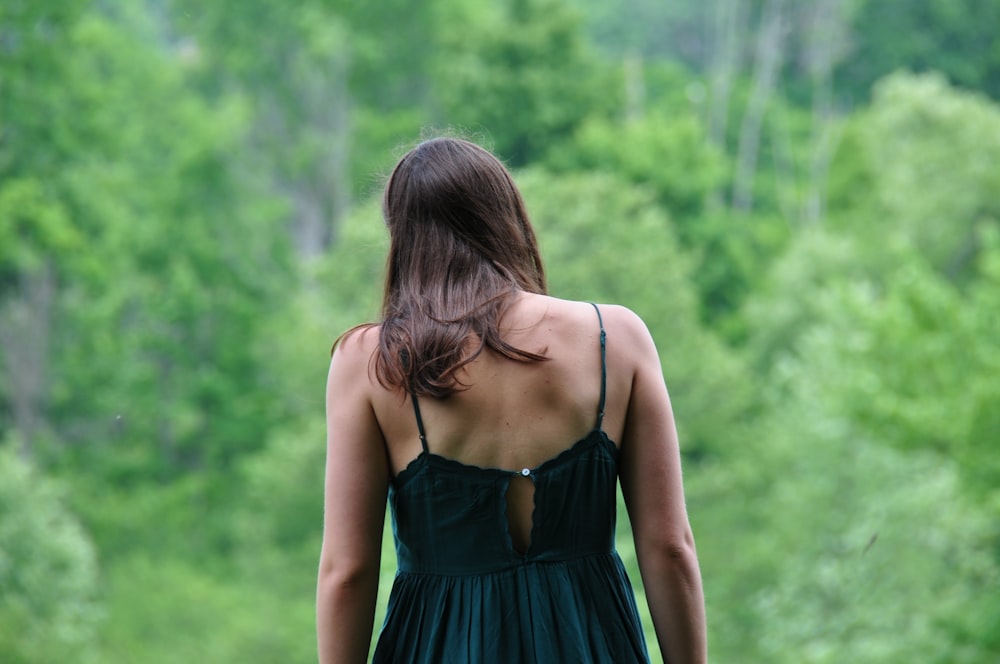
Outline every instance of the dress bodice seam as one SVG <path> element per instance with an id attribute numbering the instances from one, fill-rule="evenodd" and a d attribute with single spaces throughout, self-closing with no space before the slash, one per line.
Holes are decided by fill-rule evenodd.
<path id="1" fill-rule="evenodd" d="M 521 475 L 524 471 L 492 467 L 485 467 L 467 463 L 429 451 L 424 449 L 415 457 L 398 473 L 392 479 L 393 485 L 397 490 L 408 484 L 421 468 L 433 464 L 437 464 L 438 469 L 445 469 L 453 473 L 478 474 L 482 476 L 499 477 Z M 603 429 L 595 428 L 573 444 L 535 466 L 527 468 L 533 476 L 565 463 L 564 459 L 573 457 L 584 449 L 588 449 L 587 443 L 592 440 L 597 440 L 592 445 L 604 444 L 609 450 L 613 460 L 617 461 L 620 450 Z"/>

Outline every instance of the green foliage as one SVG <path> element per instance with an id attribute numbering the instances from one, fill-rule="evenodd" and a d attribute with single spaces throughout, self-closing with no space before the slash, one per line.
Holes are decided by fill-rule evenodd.
<path id="1" fill-rule="evenodd" d="M 612 53 L 633 52 L 652 57 L 663 57 L 670 60 L 679 59 L 686 62 L 699 62 L 704 56 L 706 47 L 700 30 L 706 21 L 704 4 L 691 2 L 665 3 L 654 0 L 620 0 L 616 2 L 607 2 L 599 0 L 575 0 L 573 4 L 577 5 L 585 15 L 588 31 L 599 46 Z"/>
<path id="2" fill-rule="evenodd" d="M 207 570 L 177 558 L 137 555 L 119 562 L 109 572 L 109 609 L 113 618 L 101 636 L 106 661 L 123 662 L 141 661 L 153 664 L 171 664 L 196 661 L 231 662 L 310 662 L 315 660 L 315 640 L 313 636 L 313 606 L 307 599 L 282 592 L 284 584 Z M 280 574 L 280 570 L 271 570 L 271 574 Z"/>
<path id="3" fill-rule="evenodd" d="M 756 613 L 752 635 L 739 629 L 730 637 L 730 625 L 716 625 L 725 643 L 736 650 L 754 642 L 756 653 L 747 659 L 778 662 L 897 662 L 903 660 L 985 662 L 989 656 L 982 648 L 956 648 L 950 623 L 959 621 L 969 605 L 981 604 L 979 589 L 997 582 L 999 571 L 990 557 L 986 516 L 964 499 L 954 466 L 933 453 L 904 455 L 867 439 L 865 431 L 826 411 L 806 385 L 796 391 L 801 400 L 781 402 L 791 416 L 775 415 L 769 443 L 753 446 L 768 464 L 771 489 L 750 507 L 762 521 L 756 534 L 740 533 L 751 539 L 750 552 L 761 547 L 783 553 L 772 570 L 745 570 L 756 582 L 752 603 Z M 723 582 L 731 572 L 722 566 L 706 565 L 706 576 Z M 815 381 L 821 377 L 811 371 L 794 380 Z M 737 597 L 718 597 L 718 602 L 734 601 Z M 766 537 L 767 543 L 751 542 Z"/>
<path id="4" fill-rule="evenodd" d="M 856 329 L 844 332 L 845 346 L 837 350 L 844 364 L 855 370 L 831 375 L 823 384 L 833 398 L 845 408 L 847 417 L 872 431 L 880 440 L 901 448 L 929 448 L 948 453 L 967 474 L 970 488 L 992 492 L 1000 483 L 1000 467 L 990 452 L 998 431 L 993 413 L 997 394 L 996 377 L 1000 368 L 1000 343 L 995 335 L 1000 287 L 995 268 L 987 268 L 970 292 L 965 295 L 929 270 L 915 255 L 908 266 L 890 277 L 882 294 L 862 287 L 849 290 L 835 305 Z M 995 245 L 981 260 L 987 265 L 995 265 L 998 253 Z"/>
<path id="5" fill-rule="evenodd" d="M 993 0 L 897 0 L 893 2 L 866 0 L 859 3 L 853 18 L 854 48 L 850 58 L 839 67 L 838 75 L 847 93 L 858 99 L 864 99 L 874 82 L 895 70 L 908 69 L 924 72 L 930 70 L 940 71 L 954 82 L 964 87 L 982 90 L 995 99 L 1000 95 L 1000 46 L 995 38 L 994 26 L 1000 23 L 1000 4 Z"/>
<path id="6" fill-rule="evenodd" d="M 381 2 L 216 0 L 155 2 L 33 0 L 0 3 L 0 429 L 32 459 L 0 448 L 0 658 L 4 661 L 313 661 L 313 583 L 321 530 L 323 384 L 331 341 L 351 325 L 378 317 L 386 236 L 376 201 L 384 173 L 429 122 L 472 133 L 517 167 L 556 296 L 624 303 L 644 317 L 658 343 L 681 430 L 692 516 L 705 576 L 714 661 L 994 662 L 1000 650 L 1000 602 L 980 589 L 997 585 L 1000 466 L 997 462 L 1000 282 L 998 181 L 1000 111 L 990 99 L 944 81 L 997 97 L 996 2 L 786 3 L 780 79 L 763 112 L 748 213 L 728 209 L 735 152 L 753 86 L 755 32 L 763 4 L 566 0 Z M 387 534 L 379 602 L 383 608 L 395 564 Z M 745 11 L 746 27 L 727 35 L 720 22 L 726 9 Z M 627 530 L 618 539 L 634 581 L 639 580 Z M 724 64 L 732 77 L 724 100 L 712 84 Z M 837 75 L 824 91 L 823 57 Z M 839 103 L 866 99 L 872 102 L 854 113 Z M 886 74 L 900 67 L 939 74 Z"/>
<path id="7" fill-rule="evenodd" d="M 997 224 L 997 173 L 992 166 L 1000 157 L 995 136 L 1000 135 L 1000 111 L 984 99 L 947 87 L 939 77 L 899 75 L 883 81 L 872 107 L 857 115 L 847 127 L 831 168 L 830 222 L 825 228 L 809 228 L 796 234 L 784 255 L 775 263 L 754 294 L 745 311 L 753 336 L 754 351 L 767 363 L 794 346 L 794 340 L 810 322 L 823 315 L 817 293 L 834 283 L 867 281 L 877 294 L 899 270 L 912 268 L 915 262 L 961 287 L 978 279 L 977 256 L 985 250 L 982 238 L 991 236 Z"/>
<path id="8" fill-rule="evenodd" d="M 441 124 L 466 128 L 489 135 L 492 149 L 510 165 L 519 167 L 540 159 L 551 146 L 569 138 L 591 109 L 606 103 L 609 79 L 588 49 L 578 28 L 578 18 L 562 0 L 514 0 L 495 5 L 478 14 L 467 14 L 468 23 L 450 27 L 442 42 L 443 52 L 435 73 L 436 96 L 440 110 L 435 119 Z"/>
<path id="9" fill-rule="evenodd" d="M 289 267 L 283 255 L 288 237 L 272 222 L 271 201 L 255 194 L 226 160 L 241 134 L 242 113 L 238 103 L 211 107 L 191 92 L 178 65 L 142 45 L 141 34 L 130 35 L 96 15 L 78 23 L 71 36 L 81 53 L 66 64 L 69 79 L 49 82 L 77 102 L 59 118 L 69 128 L 63 169 L 50 185 L 63 202 L 76 234 L 86 238 L 86 253 L 69 248 L 56 254 L 57 262 L 74 278 L 65 280 L 58 300 L 55 363 L 61 368 L 51 388 L 54 415 L 62 422 L 59 433 L 64 442 L 88 442 L 74 450 L 87 459 L 101 458 L 114 445 L 129 448 L 119 459 L 145 476 L 186 468 L 223 465 L 243 447 L 255 447 L 256 424 L 244 416 L 249 413 L 267 414 L 270 402 L 251 356 L 259 304 L 279 294 Z M 77 107 L 96 109 L 77 120 Z M 208 437 L 215 443 L 208 449 L 200 443 Z"/>
<path id="10" fill-rule="evenodd" d="M 997 611 L 982 605 L 977 589 L 995 583 L 998 574 L 988 522 L 993 516 L 974 501 L 957 475 L 966 471 L 963 456 L 963 402 L 977 403 L 976 387 L 996 373 L 986 366 L 982 378 L 966 371 L 961 386 L 939 382 L 960 374 L 945 367 L 958 357 L 946 348 L 962 347 L 974 356 L 996 345 L 987 335 L 964 335 L 961 321 L 944 313 L 944 292 L 925 281 L 915 307 L 912 274 L 903 273 L 879 307 L 864 288 L 834 288 L 816 294 L 836 316 L 828 316 L 802 336 L 796 357 L 781 364 L 778 371 L 782 409 L 773 409 L 770 440 L 785 442 L 769 465 L 784 469 L 783 480 L 771 489 L 768 508 L 781 521 L 766 528 L 767 535 L 801 543 L 807 562 L 799 571 L 786 559 L 775 590 L 765 592 L 766 610 L 796 616 L 795 622 L 764 613 L 764 624 L 804 631 L 791 639 L 780 627 L 772 651 L 780 652 L 799 639 L 810 661 L 856 660 L 889 661 L 921 656 L 930 661 L 987 661 L 989 645 L 965 645 L 964 649 L 950 645 L 955 624 L 965 622 L 963 608 L 975 604 L 986 614 Z M 902 455 L 898 446 L 903 438 L 924 448 Z M 933 445 L 937 434 L 945 434 L 946 446 Z M 816 511 L 813 506 L 832 504 L 837 509 Z M 953 336 L 932 331 L 951 327 Z M 862 415 L 869 409 L 882 417 Z M 817 552 L 809 542 L 821 543 Z"/>
<path id="11" fill-rule="evenodd" d="M 843 280 L 854 280 L 877 275 L 861 258 L 862 250 L 851 237 L 833 233 L 824 228 L 813 228 L 799 233 L 790 244 L 785 254 L 776 261 L 769 272 L 744 308 L 743 314 L 751 334 L 748 344 L 748 351 L 765 375 L 774 364 L 793 352 L 797 341 L 809 327 L 829 314 L 818 295 Z M 893 257 L 892 247 L 884 245 L 878 248 L 888 264 L 887 270 L 898 264 Z"/>
<path id="12" fill-rule="evenodd" d="M 240 549 L 254 557 L 257 551 L 268 547 L 289 552 L 304 551 L 304 560 L 298 561 L 310 567 L 316 563 L 322 534 L 323 510 L 322 492 L 325 462 L 325 431 L 322 418 L 318 411 L 303 430 L 278 432 L 261 452 L 246 460 L 243 466 L 244 482 L 244 495 L 235 525 Z M 316 396 L 322 397 L 322 389 L 314 389 Z M 315 581 L 310 573 L 309 584 Z"/>
<path id="13" fill-rule="evenodd" d="M 121 470 L 118 464 L 110 464 L 109 477 L 92 470 L 87 477 L 74 479 L 74 491 L 80 498 L 78 511 L 103 553 L 102 558 L 110 565 L 116 564 L 119 558 L 151 552 L 163 557 L 203 561 L 232 552 L 234 537 L 231 513 L 238 493 L 238 486 L 231 477 L 201 472 L 191 472 L 168 482 L 154 483 L 134 476 L 122 478 L 111 473 Z M 224 567 L 229 563 L 216 560 Z"/>
<path id="14" fill-rule="evenodd" d="M 690 112 L 664 116 L 648 115 L 639 120 L 619 122 L 593 117 L 580 126 L 572 143 L 558 156 L 557 165 L 560 170 L 594 170 L 614 173 L 633 183 L 647 185 L 655 191 L 662 206 L 678 219 L 689 220 L 699 212 L 707 195 L 722 183 L 723 157 L 708 144 L 700 120 Z"/>
<path id="15" fill-rule="evenodd" d="M 43 266 L 48 256 L 67 252 L 80 247 L 80 236 L 71 223 L 62 205 L 45 191 L 44 185 L 36 179 L 8 179 L 0 188 L 0 291 L 4 281 L 15 278 L 20 273 L 32 273 Z"/>
<path id="16" fill-rule="evenodd" d="M 850 244 L 818 235 L 794 247 L 799 256 L 782 267 L 783 298 L 756 314 L 767 353 L 773 402 L 760 441 L 749 450 L 771 474 L 744 484 L 760 521 L 755 526 L 785 552 L 773 571 L 740 570 L 759 581 L 756 608 L 763 638 L 761 658 L 772 661 L 790 650 L 797 655 L 787 661 L 894 661 L 918 657 L 928 661 L 989 661 L 997 655 L 997 641 L 983 638 L 999 615 L 997 605 L 977 591 L 997 580 L 995 521 L 1000 477 L 992 452 L 999 428 L 993 415 L 1000 348 L 996 340 L 997 249 L 995 236 L 986 237 L 974 287 L 963 292 L 943 278 L 912 247 L 898 246 L 885 257 L 897 268 L 881 272 L 861 270 Z M 730 573 L 720 565 L 715 574 Z"/>
<path id="17" fill-rule="evenodd" d="M 995 194 L 1000 188 L 1000 171 L 995 167 L 1000 159 L 1000 109 L 983 97 L 950 88 L 940 76 L 895 75 L 879 83 L 872 107 L 857 120 L 856 129 L 868 164 L 857 172 L 871 174 L 852 186 L 868 186 L 870 205 L 842 214 L 839 222 L 863 233 L 884 237 L 900 234 L 912 242 L 939 269 L 958 279 L 966 271 L 977 250 L 977 229 L 984 225 L 996 225 L 1000 216 L 1000 205 Z M 843 153 L 841 159 L 851 163 L 859 156 Z"/>
<path id="18" fill-rule="evenodd" d="M 9 440 L 0 445 L 0 626 L 0 660 L 14 664 L 51 661 L 97 662 L 96 635 L 101 613 L 98 591 L 97 551 L 75 517 L 65 506 L 64 491 L 58 483 L 39 474 L 32 464 L 18 456 L 13 442 Z"/>
<path id="19" fill-rule="evenodd" d="M 64 136 L 65 122 L 55 121 L 66 102 L 66 94 L 44 83 L 64 76 L 68 62 L 65 52 L 71 34 L 84 13 L 87 4 L 86 0 L 70 0 L 66 2 L 40 0 L 36 2 L 5 3 L 0 9 L 0 22 L 4 27 L 4 43 L 3 76 L 0 80 L 0 129 L 3 133 L 3 140 L 0 144 L 0 174 L 23 173 L 33 168 L 44 169 L 50 174 L 60 163 L 52 158 L 51 149 L 39 150 L 31 147 L 59 142 Z"/>

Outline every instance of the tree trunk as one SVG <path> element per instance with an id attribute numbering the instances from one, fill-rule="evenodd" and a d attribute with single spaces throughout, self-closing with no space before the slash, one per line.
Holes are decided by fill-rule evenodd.
<path id="1" fill-rule="evenodd" d="M 756 171 L 762 125 L 767 106 L 777 81 L 783 57 L 785 27 L 784 0 L 768 0 L 764 7 L 756 42 L 752 89 L 747 108 L 742 119 L 739 138 L 736 169 L 733 186 L 732 205 L 735 210 L 749 213 L 753 204 L 753 187 Z"/>
<path id="2" fill-rule="evenodd" d="M 336 227 L 350 208 L 351 202 L 350 161 L 350 99 L 347 81 L 349 70 L 348 54 L 342 50 L 330 55 L 326 62 L 317 62 L 304 53 L 298 53 L 288 85 L 294 101 L 292 107 L 272 94 L 267 97 L 258 131 L 268 154 L 274 147 L 285 156 L 276 160 L 274 176 L 280 189 L 286 192 L 294 206 L 290 227 L 293 243 L 299 255 L 305 258 L 317 257 L 328 250 L 335 238 Z"/>
<path id="3" fill-rule="evenodd" d="M 19 436 L 23 454 L 30 455 L 38 432 L 44 424 L 44 414 L 48 389 L 48 361 L 52 314 L 56 291 L 55 270 L 47 261 L 36 273 L 20 276 L 17 286 L 6 300 L 0 303 L 0 369 L 11 410 L 13 427 Z"/>
<path id="4" fill-rule="evenodd" d="M 709 72 L 708 137 L 712 144 L 725 151 L 728 124 L 729 102 L 732 83 L 738 72 L 740 55 L 743 49 L 743 37 L 747 29 L 749 3 L 742 0 L 714 0 L 710 41 L 712 45 L 712 59 Z"/>
<path id="5" fill-rule="evenodd" d="M 708 73 L 709 87 L 707 110 L 707 140 L 721 154 L 728 154 L 727 140 L 730 97 L 733 80 L 738 75 L 748 21 L 749 3 L 742 0 L 713 0 L 708 40 L 711 45 L 711 60 Z M 707 202 L 709 207 L 716 208 L 724 206 L 724 192 L 720 189 L 709 193 Z"/>
<path id="6" fill-rule="evenodd" d="M 830 161 L 836 144 L 835 127 L 833 120 L 833 68 L 845 50 L 847 23 L 843 0 L 818 0 L 810 18 L 808 48 L 806 55 L 806 62 L 812 83 L 812 109 L 808 185 L 802 217 L 806 223 L 819 224 L 823 222 L 826 212 L 826 189 Z"/>
<path id="7" fill-rule="evenodd" d="M 642 57 L 636 53 L 630 53 L 625 56 L 623 66 L 625 102 L 625 123 L 632 123 L 642 119 L 645 107 L 645 86 Z"/>

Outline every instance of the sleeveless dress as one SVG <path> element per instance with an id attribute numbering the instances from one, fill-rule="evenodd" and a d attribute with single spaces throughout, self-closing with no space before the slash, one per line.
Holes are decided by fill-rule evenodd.
<path id="1" fill-rule="evenodd" d="M 600 328 L 602 376 L 596 428 L 572 446 L 539 466 L 516 471 L 472 466 L 429 452 L 417 398 L 412 399 L 423 451 L 390 483 L 389 494 L 398 567 L 373 659 L 375 663 L 600 663 L 649 662 L 632 588 L 614 544 L 618 450 L 602 429 L 606 387 L 606 335 L 596 306 Z M 535 485 L 530 545 L 522 555 L 512 545 L 506 513 L 506 490 L 513 476 L 529 477 Z"/>

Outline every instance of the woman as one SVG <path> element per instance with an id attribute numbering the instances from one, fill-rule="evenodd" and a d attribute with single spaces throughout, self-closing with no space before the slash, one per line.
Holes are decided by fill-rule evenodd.
<path id="1" fill-rule="evenodd" d="M 505 168 L 488 152 L 463 140 L 440 138 L 421 143 L 400 160 L 387 183 L 383 205 L 390 243 L 381 323 L 352 329 L 335 345 L 327 386 L 328 437 L 324 532 L 317 597 L 318 638 L 321 663 L 362 662 L 368 655 L 377 591 L 386 498 L 390 501 L 399 567 L 374 662 L 640 662 L 648 658 L 630 584 L 614 546 L 616 481 L 620 480 L 634 535 L 638 561 L 659 645 L 670 664 L 706 661 L 706 638 L 701 579 L 684 501 L 678 446 L 671 408 L 654 343 L 641 320 L 624 307 L 565 301 L 547 296 L 542 264 L 521 196 Z"/>

